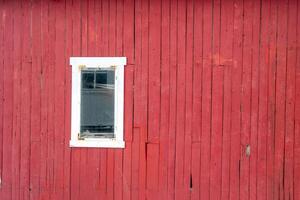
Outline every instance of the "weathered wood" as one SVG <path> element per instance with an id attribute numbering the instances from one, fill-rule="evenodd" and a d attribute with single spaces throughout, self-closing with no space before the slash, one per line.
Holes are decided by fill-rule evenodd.
<path id="1" fill-rule="evenodd" d="M 251 1 L 227 0 L 86 0 L 43 1 L 39 0 L 10 1 L 0 0 L 0 99 L 0 199 L 92 199 L 249 199 L 300 199 L 300 142 L 300 90 L 299 43 L 300 3 L 296 0 L 255 0 Z M 68 58 L 72 56 L 127 56 L 127 64 L 125 68 L 124 131 L 125 149 L 69 148 L 71 117 L 71 70 Z"/>

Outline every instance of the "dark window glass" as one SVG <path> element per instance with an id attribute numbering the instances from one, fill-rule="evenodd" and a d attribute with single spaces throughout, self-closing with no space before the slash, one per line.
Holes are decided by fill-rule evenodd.
<path id="1" fill-rule="evenodd" d="M 82 72 L 82 88 L 94 88 L 94 72 L 90 72 L 86 71 L 87 72 Z"/>
<path id="2" fill-rule="evenodd" d="M 107 74 L 109 73 L 105 72 L 97 72 L 96 75 L 96 83 L 99 84 L 107 84 Z"/>
<path id="3" fill-rule="evenodd" d="M 114 92 L 115 88 L 114 81 L 115 74 L 113 70 L 108 69 L 102 70 L 104 69 L 90 70 L 82 70 L 81 102 L 81 137 L 101 137 L 114 138 Z"/>

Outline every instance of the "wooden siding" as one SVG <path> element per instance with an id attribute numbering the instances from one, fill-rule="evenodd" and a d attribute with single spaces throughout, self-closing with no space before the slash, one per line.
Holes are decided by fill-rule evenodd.
<path id="1" fill-rule="evenodd" d="M 58 0 L 54 1 L 38 0 L 0 0 L 0 200 L 95 199 L 156 199 L 201 199 L 206 200 L 213 199 L 270 200 L 300 200 L 300 2 L 296 0 L 114 0 Z M 69 65 L 69 56 L 127 56 L 128 62 L 125 72 L 125 149 L 69 148 L 70 133 L 71 69 Z"/>

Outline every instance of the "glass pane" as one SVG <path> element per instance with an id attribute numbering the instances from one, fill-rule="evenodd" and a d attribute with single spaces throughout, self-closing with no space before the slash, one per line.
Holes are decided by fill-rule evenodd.
<path id="1" fill-rule="evenodd" d="M 100 71 L 101 72 L 97 71 L 96 74 L 96 88 L 103 87 L 113 87 L 114 85 L 114 71 L 110 70 L 110 71 L 107 70 L 106 72 Z"/>
<path id="2" fill-rule="evenodd" d="M 94 73 L 92 72 L 83 72 L 82 75 L 82 88 L 94 88 Z"/>
<path id="3" fill-rule="evenodd" d="M 88 69 L 82 71 L 81 101 L 81 137 L 101 137 L 114 138 L 114 93 L 115 87 L 114 80 L 115 74 L 114 70 L 108 69 Z"/>

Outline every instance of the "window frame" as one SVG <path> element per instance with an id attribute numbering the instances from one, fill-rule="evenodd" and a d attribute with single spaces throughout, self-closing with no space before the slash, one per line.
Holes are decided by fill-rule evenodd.
<path id="1" fill-rule="evenodd" d="M 72 68 L 72 88 L 71 111 L 71 134 L 70 147 L 91 147 L 114 148 L 125 148 L 125 143 L 123 139 L 124 105 L 124 68 L 126 64 L 126 57 L 70 57 L 70 64 Z M 81 81 L 81 71 L 85 68 L 114 68 L 115 72 L 114 110 L 114 132 L 115 138 L 80 138 L 80 123 Z"/>

